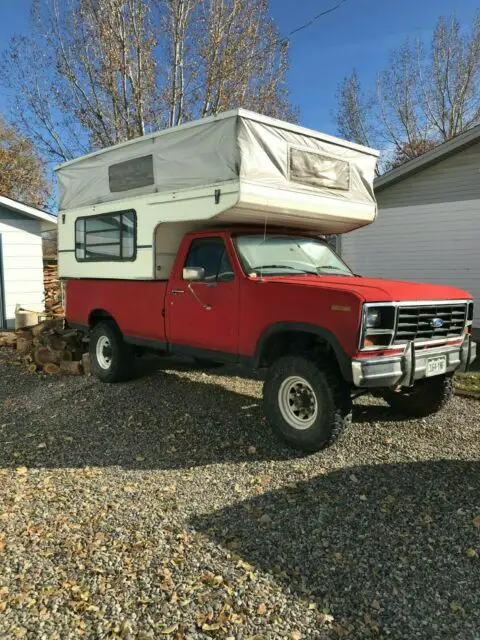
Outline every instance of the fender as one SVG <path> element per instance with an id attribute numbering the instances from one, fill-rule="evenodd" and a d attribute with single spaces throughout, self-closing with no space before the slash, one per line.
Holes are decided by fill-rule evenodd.
<path id="1" fill-rule="evenodd" d="M 267 328 L 258 340 L 253 360 L 255 369 L 259 367 L 263 349 L 267 340 L 276 334 L 288 331 L 291 332 L 302 332 L 317 336 L 326 342 L 332 349 L 337 359 L 340 369 L 345 380 L 352 381 L 351 358 L 347 355 L 342 346 L 334 334 L 330 331 L 322 327 L 316 325 L 305 323 L 286 322 L 282 323 L 277 323 Z"/>

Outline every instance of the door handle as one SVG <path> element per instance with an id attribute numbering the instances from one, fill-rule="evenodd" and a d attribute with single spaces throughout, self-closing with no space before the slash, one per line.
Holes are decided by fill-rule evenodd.
<path id="1" fill-rule="evenodd" d="M 171 291 L 172 296 L 173 295 L 179 295 L 184 294 L 184 290 L 179 289 L 175 289 Z"/>

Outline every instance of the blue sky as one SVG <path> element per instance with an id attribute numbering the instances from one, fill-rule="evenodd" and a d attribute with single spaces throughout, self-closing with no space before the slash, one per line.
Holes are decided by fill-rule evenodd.
<path id="1" fill-rule="evenodd" d="M 375 0 L 347 0 L 339 10 L 322 18 L 309 28 L 293 36 L 291 40 L 291 63 L 289 77 L 292 99 L 300 108 L 300 120 L 303 125 L 334 133 L 335 125 L 332 113 L 335 107 L 335 94 L 338 83 L 355 65 L 365 86 L 371 85 L 377 72 L 383 65 L 391 49 L 399 45 L 407 35 L 429 38 L 439 15 L 454 13 L 463 25 L 468 25 L 480 4 L 479 0 Z M 272 13 L 283 35 L 310 19 L 318 12 L 335 4 L 337 0 L 270 0 Z M 0 49 L 6 45 L 10 36 L 27 29 L 30 0 L 0 0 Z M 4 98 L 0 95 L 0 109 L 6 104 Z"/>

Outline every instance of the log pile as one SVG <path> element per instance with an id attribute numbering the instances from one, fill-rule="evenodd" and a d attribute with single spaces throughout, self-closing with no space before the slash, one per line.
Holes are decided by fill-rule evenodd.
<path id="1" fill-rule="evenodd" d="M 45 308 L 48 313 L 55 315 L 63 315 L 64 313 L 61 284 L 58 275 L 58 267 L 56 262 L 54 263 L 44 263 L 44 286 Z"/>
<path id="2" fill-rule="evenodd" d="M 0 332 L 0 346 L 16 348 L 16 357 L 31 373 L 42 372 L 48 375 L 80 375 L 84 373 L 89 373 L 89 362 L 85 343 L 77 330 L 65 328 L 63 319 L 48 319 L 32 327 L 19 330 L 15 332 Z"/>

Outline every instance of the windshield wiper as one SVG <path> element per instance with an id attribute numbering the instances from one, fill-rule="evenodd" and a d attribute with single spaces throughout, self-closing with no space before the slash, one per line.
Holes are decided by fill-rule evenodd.
<path id="1" fill-rule="evenodd" d="M 270 264 L 272 265 L 263 265 L 250 268 L 254 271 L 258 270 L 260 271 L 264 269 L 271 269 L 275 268 L 282 269 L 290 269 L 296 271 L 300 273 L 309 274 L 316 274 L 316 272 L 314 271 L 310 271 L 302 269 L 288 265 L 274 264 Z"/>
<path id="2" fill-rule="evenodd" d="M 339 273 L 339 275 L 349 276 L 353 275 L 351 273 L 333 265 L 324 265 L 322 266 L 318 266 L 317 269 L 317 274 L 321 274 L 323 272 L 321 271 L 326 271 L 331 270 Z"/>

